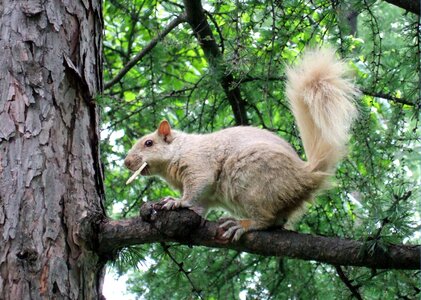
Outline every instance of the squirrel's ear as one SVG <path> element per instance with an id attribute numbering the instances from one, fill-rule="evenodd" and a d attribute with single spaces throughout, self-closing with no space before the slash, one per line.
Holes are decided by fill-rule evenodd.
<path id="1" fill-rule="evenodd" d="M 171 127 L 168 121 L 164 119 L 160 124 L 157 130 L 159 136 L 163 138 L 165 142 L 171 142 L 172 139 L 171 134 Z"/>

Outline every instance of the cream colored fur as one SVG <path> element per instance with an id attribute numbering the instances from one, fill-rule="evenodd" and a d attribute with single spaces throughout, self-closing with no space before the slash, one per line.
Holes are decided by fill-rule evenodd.
<path id="1" fill-rule="evenodd" d="M 358 114 L 353 99 L 358 95 L 358 91 L 347 76 L 348 68 L 345 63 L 336 59 L 333 50 L 329 49 L 307 51 L 299 65 L 288 69 L 287 73 L 288 81 L 286 87 L 286 92 L 301 135 L 304 147 L 308 160 L 316 170 L 327 171 L 333 171 L 336 164 L 344 155 L 349 135 L 349 128 Z"/>
<path id="2" fill-rule="evenodd" d="M 338 161 L 344 154 L 350 126 L 357 113 L 352 99 L 357 95 L 357 91 L 349 80 L 345 78 L 346 65 L 336 60 L 331 50 L 313 50 L 306 54 L 299 65 L 288 70 L 287 93 L 300 131 L 308 161 L 301 160 L 291 146 L 285 141 L 269 131 L 251 127 L 235 127 L 204 135 L 190 134 L 172 130 L 167 121 L 163 121 L 155 132 L 140 139 L 130 151 L 125 160 L 126 166 L 134 171 L 145 161 L 149 164 L 143 175 L 159 175 L 182 192 L 181 200 L 167 199 L 163 201 L 164 208 L 188 207 L 205 216 L 210 208 L 222 208 L 241 220 L 231 219 L 225 220 L 221 225 L 226 231 L 223 237 L 238 240 L 244 232 L 256 229 L 264 229 L 276 224 L 283 223 L 300 211 L 306 201 L 311 201 L 317 191 L 321 189 Z M 152 141 L 153 146 L 146 146 L 148 140 Z"/>

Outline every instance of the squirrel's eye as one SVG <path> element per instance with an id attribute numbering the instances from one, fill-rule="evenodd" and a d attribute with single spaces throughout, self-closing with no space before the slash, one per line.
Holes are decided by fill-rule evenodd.
<path id="1" fill-rule="evenodd" d="M 146 140 L 144 144 L 146 147 L 151 147 L 153 145 L 153 141 L 151 140 Z"/>

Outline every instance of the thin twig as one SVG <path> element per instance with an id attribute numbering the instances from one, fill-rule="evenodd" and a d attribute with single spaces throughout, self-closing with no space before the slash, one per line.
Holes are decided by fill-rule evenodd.
<path id="1" fill-rule="evenodd" d="M 352 280 L 351 280 L 346 276 L 341 267 L 342 266 L 335 266 L 335 268 L 339 277 L 342 281 L 347 287 L 351 292 L 354 297 L 359 300 L 361 300 L 363 299 L 360 293 L 359 292 L 359 286 L 357 285 L 354 286 L 352 283 Z"/>
<path id="2" fill-rule="evenodd" d="M 194 284 L 189 275 L 191 273 L 184 269 L 182 261 L 180 264 L 177 260 L 176 260 L 174 256 L 170 253 L 169 248 L 169 246 L 164 243 L 160 243 L 163 248 L 164 251 L 172 261 L 176 264 L 179 269 L 180 272 L 182 272 L 189 282 L 192 288 L 193 292 L 195 292 L 200 300 L 204 298 L 201 295 L 201 290 L 197 289 Z"/>
<path id="3" fill-rule="evenodd" d="M 222 32 L 216 20 L 211 13 L 205 10 L 205 13 L 212 22 L 213 23 L 218 34 L 220 39 L 220 42 L 221 54 L 224 54 L 225 50 L 224 42 L 224 38 L 222 34 Z"/>
<path id="4" fill-rule="evenodd" d="M 167 35 L 176 27 L 180 24 L 186 21 L 186 14 L 181 14 L 171 21 L 165 29 L 161 32 L 145 47 L 134 57 L 125 65 L 115 77 L 104 85 L 104 89 L 108 89 L 121 80 L 130 70 L 132 68 L 147 54 Z"/>
<path id="5" fill-rule="evenodd" d="M 365 90 L 362 90 L 362 93 L 365 95 L 374 97 L 381 98 L 392 101 L 396 103 L 398 103 L 410 106 L 414 106 L 416 105 L 415 102 L 412 102 L 408 100 L 389 95 L 390 94 L 378 93 Z"/>

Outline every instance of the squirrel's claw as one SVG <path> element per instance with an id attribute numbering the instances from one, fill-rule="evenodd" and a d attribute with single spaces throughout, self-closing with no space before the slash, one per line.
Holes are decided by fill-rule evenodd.
<path id="1" fill-rule="evenodd" d="M 232 218 L 222 218 L 218 220 L 219 226 L 220 227 L 224 229 L 227 229 L 232 226 L 238 225 L 238 221 L 236 219 Z"/>
<path id="2" fill-rule="evenodd" d="M 246 231 L 244 227 L 242 226 L 241 222 L 232 218 L 223 218 L 219 220 L 220 225 L 218 227 L 225 231 L 223 235 L 222 234 L 222 238 L 227 239 L 231 239 L 234 241 L 238 241 L 241 237 Z"/>
<path id="3" fill-rule="evenodd" d="M 238 241 L 245 232 L 244 228 L 240 225 L 235 225 L 237 226 L 230 227 L 222 236 L 222 237 L 227 239 L 231 239 L 234 241 Z"/>
<path id="4" fill-rule="evenodd" d="M 182 203 L 177 199 L 175 199 L 171 197 L 166 197 L 160 202 L 164 205 L 162 205 L 162 209 L 167 210 L 172 210 L 176 209 L 180 207 L 180 203 Z"/>
<path id="5" fill-rule="evenodd" d="M 187 208 L 191 209 L 196 212 L 196 208 L 192 206 L 189 202 L 181 200 L 177 198 L 170 197 L 166 197 L 162 199 L 162 200 L 155 204 L 154 208 L 158 210 L 174 210 L 178 208 Z M 204 210 L 203 208 L 197 207 L 197 213 Z"/>
<path id="6" fill-rule="evenodd" d="M 154 205 L 154 209 L 159 210 L 173 210 L 180 207 L 181 202 L 177 199 L 172 197 L 166 197 Z"/>

